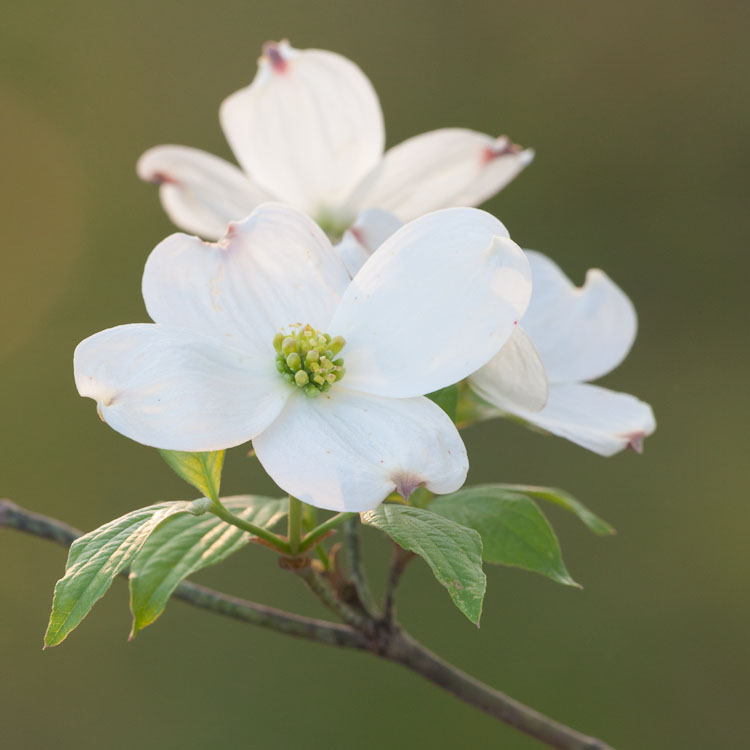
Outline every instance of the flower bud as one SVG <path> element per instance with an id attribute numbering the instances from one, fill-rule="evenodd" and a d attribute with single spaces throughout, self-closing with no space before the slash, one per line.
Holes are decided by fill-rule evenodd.
<path id="1" fill-rule="evenodd" d="M 346 343 L 344 337 L 340 336 L 336 336 L 331 340 L 330 349 L 333 356 L 337 355 L 344 347 Z"/>
<path id="2" fill-rule="evenodd" d="M 301 358 L 297 352 L 293 352 L 286 357 L 286 364 L 292 371 L 296 371 L 300 370 L 302 363 Z"/>

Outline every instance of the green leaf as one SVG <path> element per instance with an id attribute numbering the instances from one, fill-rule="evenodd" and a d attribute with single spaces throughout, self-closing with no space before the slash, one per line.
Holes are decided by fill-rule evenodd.
<path id="1" fill-rule="evenodd" d="M 457 384 L 455 384 L 431 393 L 426 396 L 443 409 L 452 421 L 456 422 L 456 417 L 459 399 L 459 389 Z"/>
<path id="2" fill-rule="evenodd" d="M 65 574 L 55 586 L 51 616 L 45 636 L 45 647 L 58 645 L 80 623 L 94 605 L 109 589 L 113 580 L 135 557 L 153 531 L 164 521 L 172 515 L 191 511 L 193 505 L 189 502 L 165 502 L 139 509 L 112 521 L 77 539 L 70 548 Z"/>
<path id="3" fill-rule="evenodd" d="M 386 533 L 400 546 L 420 556 L 427 562 L 438 581 L 446 588 L 457 607 L 473 622 L 478 625 L 486 586 L 486 578 L 482 568 L 482 541 L 478 533 L 429 510 L 400 505 L 383 504 L 374 510 L 361 514 L 362 522 Z"/>
<path id="4" fill-rule="evenodd" d="M 534 502 L 523 494 L 512 492 L 493 484 L 465 489 L 452 494 L 438 497 L 429 506 L 432 511 L 459 524 L 476 530 L 482 537 L 483 558 L 488 562 L 517 567 L 542 574 L 564 585 L 580 586 L 571 577 L 564 565 L 558 541 L 549 523 Z"/>
<path id="5" fill-rule="evenodd" d="M 226 523 L 211 513 L 199 519 L 192 517 L 174 517 L 152 534 L 132 563 L 130 575 L 131 607 L 133 618 L 131 638 L 161 615 L 171 594 L 183 579 L 201 569 L 219 562 L 247 545 L 253 537 L 248 533 Z M 277 499 L 255 496 L 236 496 L 221 499 L 224 506 L 241 518 L 261 527 L 271 528 L 288 513 L 288 498 Z"/>
<path id="6" fill-rule="evenodd" d="M 561 489 L 523 485 L 501 484 L 495 486 L 514 492 L 520 493 L 536 499 L 551 502 L 560 506 L 573 513 L 593 532 L 602 536 L 615 534 L 616 530 L 602 518 L 596 515 L 570 494 Z"/>
<path id="7" fill-rule="evenodd" d="M 160 450 L 161 455 L 170 467 L 183 479 L 195 487 L 206 496 L 214 501 L 218 500 L 220 490 L 221 476 L 225 454 L 225 450 L 217 451 L 193 453 L 187 452 L 164 450 Z"/>

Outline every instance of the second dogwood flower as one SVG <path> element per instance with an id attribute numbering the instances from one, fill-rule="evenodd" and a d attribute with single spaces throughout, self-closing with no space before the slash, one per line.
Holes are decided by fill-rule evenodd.
<path id="1" fill-rule="evenodd" d="M 140 178 L 160 185 L 161 202 L 174 224 L 209 240 L 223 236 L 228 222 L 243 219 L 262 201 L 285 201 L 311 216 L 333 237 L 338 237 L 367 209 L 386 210 L 405 222 L 435 210 L 453 206 L 476 206 L 494 195 L 532 161 L 533 151 L 521 149 L 503 136 L 498 138 L 464 128 L 443 128 L 415 136 L 384 153 L 385 135 L 382 110 L 375 90 L 360 68 L 343 56 L 325 50 L 297 50 L 286 42 L 265 44 L 257 73 L 251 85 L 232 94 L 221 104 L 220 119 L 226 137 L 242 169 L 204 151 L 183 146 L 165 145 L 152 148 L 141 157 L 137 169 Z"/>

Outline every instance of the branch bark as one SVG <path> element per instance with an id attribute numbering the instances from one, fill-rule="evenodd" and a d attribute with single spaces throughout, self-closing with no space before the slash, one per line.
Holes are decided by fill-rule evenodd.
<path id="1" fill-rule="evenodd" d="M 615 750 L 611 746 L 596 738 L 584 735 L 554 720 L 477 680 L 444 661 L 430 651 L 397 626 L 394 631 L 382 656 L 401 665 L 423 677 L 476 708 L 558 750 Z"/>
<path id="2" fill-rule="evenodd" d="M 353 627 L 305 617 L 227 595 L 185 580 L 172 595 L 195 606 L 226 616 L 283 633 L 329 645 L 369 651 L 380 657 L 401 665 L 478 709 L 558 750 L 615 750 L 601 740 L 582 734 L 554 720 L 477 680 L 444 661 L 410 636 L 394 622 L 368 620 Z M 51 540 L 68 548 L 82 533 L 61 521 L 25 510 L 8 500 L 0 499 L 0 527 L 14 529 Z"/>

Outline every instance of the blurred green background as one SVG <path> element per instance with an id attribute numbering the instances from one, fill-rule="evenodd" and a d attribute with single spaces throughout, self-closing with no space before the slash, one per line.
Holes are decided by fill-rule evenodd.
<path id="1" fill-rule="evenodd" d="M 640 334 L 629 360 L 603 382 L 652 402 L 660 425 L 641 458 L 630 452 L 608 460 L 505 422 L 486 423 L 465 433 L 472 462 L 470 480 L 544 483 L 567 488 L 614 524 L 620 533 L 610 540 L 593 537 L 573 518 L 550 509 L 570 571 L 586 587 L 582 593 L 512 569 L 491 568 L 481 631 L 466 622 L 421 562 L 410 568 L 401 593 L 401 619 L 426 644 L 474 674 L 568 724 L 603 737 L 618 748 L 733 748 L 746 746 L 748 687 L 748 429 L 747 175 L 750 170 L 749 4 L 737 2 L 395 2 L 83 1 L 6 3 L 0 34 L 3 260 L 0 281 L 1 435 L 0 494 L 87 530 L 145 503 L 193 496 L 154 453 L 101 425 L 91 402 L 78 398 L 72 380 L 72 350 L 80 339 L 107 326 L 146 320 L 138 288 L 146 253 L 173 228 L 161 211 L 155 189 L 135 179 L 134 161 L 150 145 L 179 142 L 230 157 L 216 118 L 221 98 L 251 81 L 262 41 L 288 37 L 295 46 L 330 48 L 354 59 L 373 80 L 385 111 L 389 146 L 425 130 L 452 125 L 505 134 L 537 150 L 536 162 L 489 205 L 521 245 L 550 253 L 579 284 L 589 266 L 602 266 L 631 296 L 640 314 Z M 540 747 L 397 667 L 367 656 L 299 642 L 173 603 L 160 621 L 128 645 L 127 589 L 121 580 L 62 648 L 40 650 L 54 582 L 63 571 L 65 552 L 41 540 L 0 531 L 0 720 L 4 747 L 13 748 L 344 748 Z M 322 614 L 297 581 L 277 569 L 271 554 L 255 548 L 198 578 L 228 591 L 303 612 Z M 225 491 L 274 491 L 258 466 L 237 449 L 228 458 Z M 372 579 L 381 587 L 389 546 L 376 532 L 364 532 Z"/>

